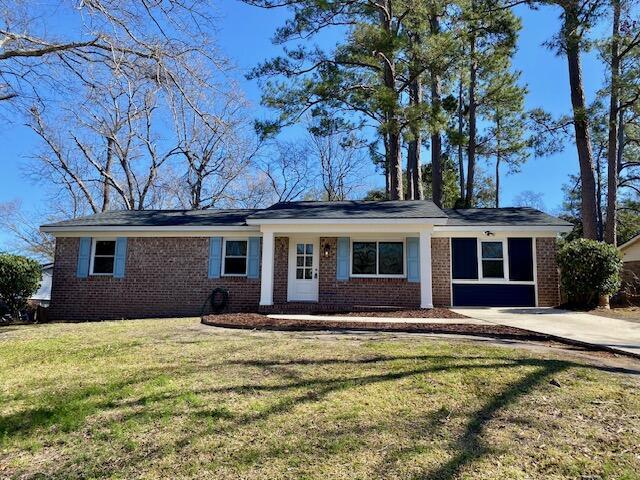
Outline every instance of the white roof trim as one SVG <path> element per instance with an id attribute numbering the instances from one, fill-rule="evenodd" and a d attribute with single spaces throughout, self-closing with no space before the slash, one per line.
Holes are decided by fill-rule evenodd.
<path id="1" fill-rule="evenodd" d="M 434 232 L 483 232 L 487 231 L 498 232 L 516 232 L 520 231 L 525 232 L 543 232 L 568 233 L 572 231 L 573 226 L 551 225 L 525 225 L 490 225 L 486 224 L 484 225 L 456 225 L 434 226 Z"/>
<path id="2" fill-rule="evenodd" d="M 331 219 L 324 218 L 320 219 L 307 218 L 303 219 L 255 219 L 247 218 L 247 225 L 370 225 L 374 224 L 381 225 L 395 225 L 399 224 L 410 225 L 445 225 L 448 218 L 440 217 L 426 217 L 424 218 L 399 218 L 395 219 L 383 218 Z"/>
<path id="3" fill-rule="evenodd" d="M 627 248 L 631 246 L 636 242 L 640 240 L 640 234 L 638 234 L 623 244 L 619 246 L 618 247 L 619 250 L 622 250 Z"/>

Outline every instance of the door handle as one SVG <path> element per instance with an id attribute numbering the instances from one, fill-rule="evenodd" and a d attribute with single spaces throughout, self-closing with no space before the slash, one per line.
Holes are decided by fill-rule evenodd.
<path id="1" fill-rule="evenodd" d="M 318 277 L 318 270 L 316 267 L 314 270 L 314 278 L 317 279 Z"/>

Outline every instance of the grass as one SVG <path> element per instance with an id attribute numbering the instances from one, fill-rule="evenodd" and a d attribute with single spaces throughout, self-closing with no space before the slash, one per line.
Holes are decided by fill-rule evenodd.
<path id="1" fill-rule="evenodd" d="M 640 381 L 628 376 L 616 375 L 560 357 L 544 358 L 527 351 L 407 336 L 379 335 L 334 335 L 221 330 L 199 325 L 195 319 L 4 327 L 0 332 L 0 478 L 180 478 L 255 479 L 270 478 L 313 479 L 584 478 L 640 479 Z"/>

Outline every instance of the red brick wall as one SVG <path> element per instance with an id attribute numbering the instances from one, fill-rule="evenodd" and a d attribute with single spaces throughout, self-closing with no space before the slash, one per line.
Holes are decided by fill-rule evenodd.
<path id="1" fill-rule="evenodd" d="M 432 286 L 433 304 L 437 307 L 450 306 L 451 302 L 451 267 L 450 242 L 450 238 L 432 238 L 431 242 L 432 252 Z"/>
<path id="2" fill-rule="evenodd" d="M 279 305 L 287 303 L 288 289 L 288 265 L 289 243 L 289 237 L 276 237 L 275 240 L 274 267 L 274 282 L 273 301 L 274 305 Z"/>
<path id="3" fill-rule="evenodd" d="M 230 311 L 256 311 L 259 302 L 260 280 L 241 277 L 224 277 L 217 279 L 208 279 L 208 238 L 160 238 L 129 238 L 125 278 L 117 279 L 106 276 L 91 276 L 87 278 L 76 278 L 76 270 L 79 242 L 79 238 L 58 238 L 56 242 L 56 258 L 54 269 L 50 315 L 52 319 L 87 320 L 150 317 L 191 316 L 200 315 L 204 304 L 212 290 L 217 287 L 224 287 L 230 291 Z"/>
<path id="4" fill-rule="evenodd" d="M 352 278 L 346 281 L 336 281 L 336 263 L 337 237 L 322 237 L 320 241 L 319 292 L 320 303 L 340 308 L 349 308 L 353 306 L 390 306 L 416 308 L 420 306 L 420 283 L 409 283 L 406 279 L 388 278 Z M 324 257 L 322 253 L 326 244 L 330 247 L 329 257 Z"/>
<path id="5" fill-rule="evenodd" d="M 559 273 L 556 260 L 556 238 L 536 238 L 535 243 L 536 247 L 537 271 L 538 305 L 542 307 L 548 307 L 557 306 L 560 302 L 559 279 Z"/>

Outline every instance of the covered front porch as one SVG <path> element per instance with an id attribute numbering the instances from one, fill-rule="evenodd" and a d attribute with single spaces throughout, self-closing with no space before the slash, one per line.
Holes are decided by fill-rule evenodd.
<path id="1" fill-rule="evenodd" d="M 432 239 L 433 225 L 417 225 L 390 223 L 382 225 L 354 224 L 352 220 L 348 226 L 333 223 L 298 225 L 260 225 L 262 237 L 260 288 L 260 310 L 265 311 L 337 311 L 362 307 L 433 308 L 432 261 Z"/>

